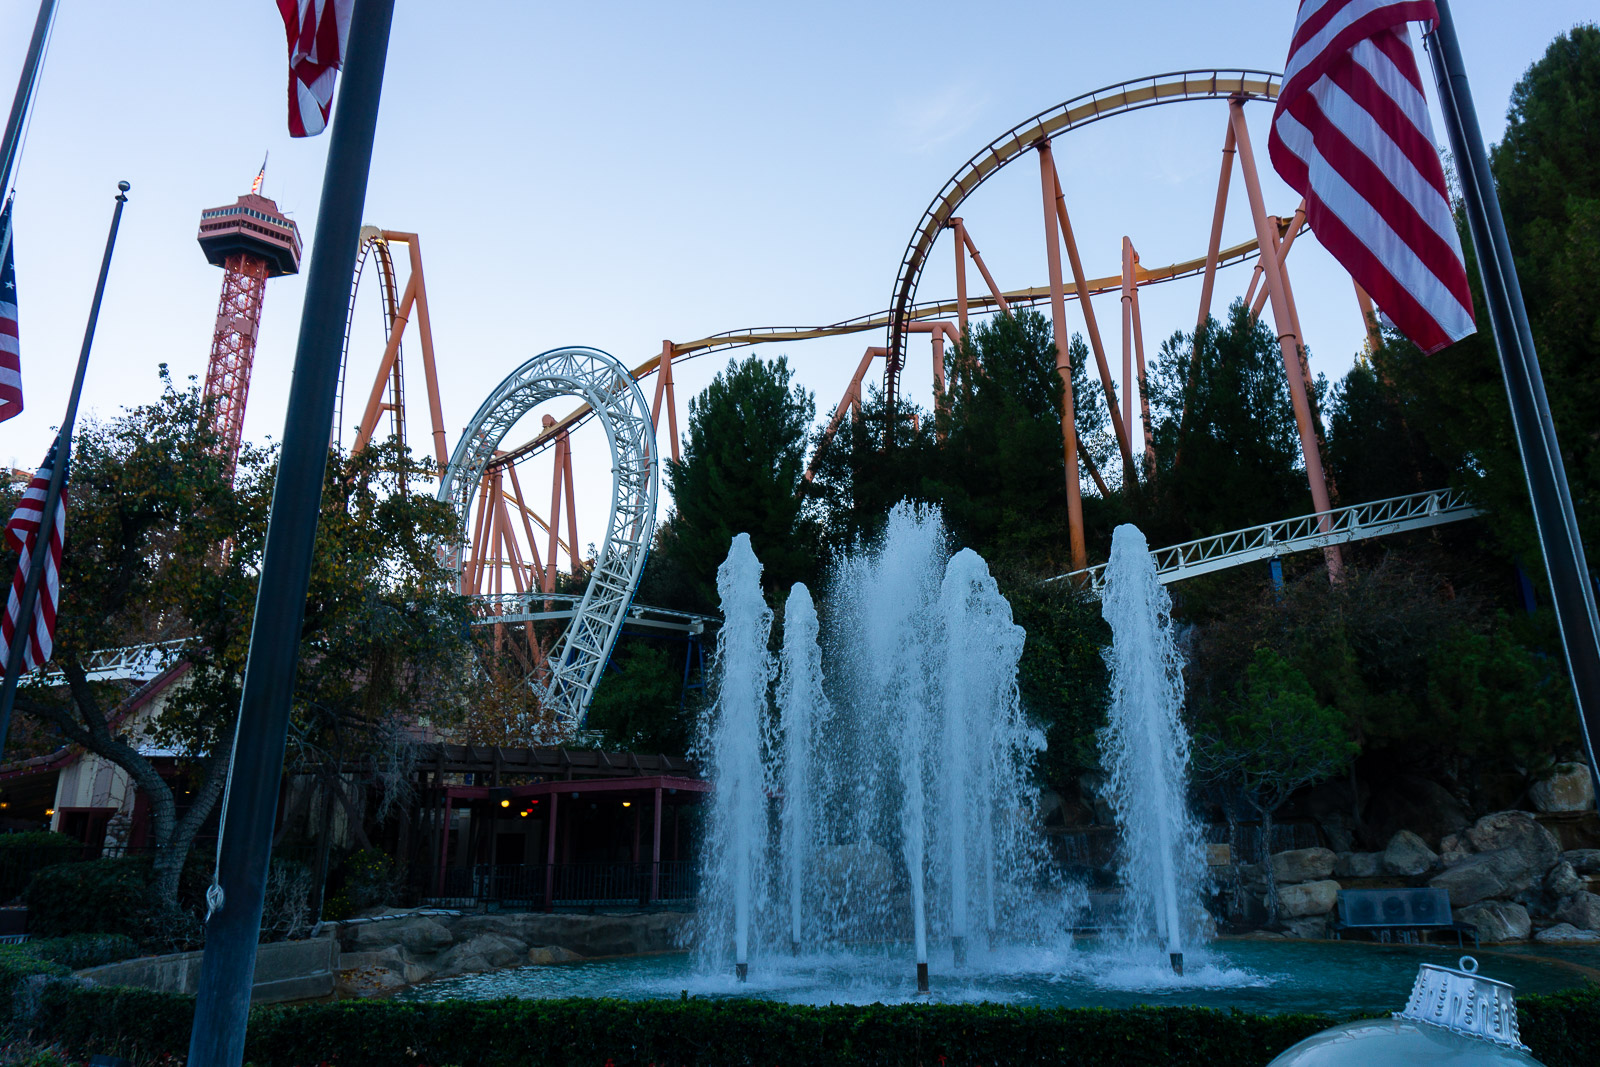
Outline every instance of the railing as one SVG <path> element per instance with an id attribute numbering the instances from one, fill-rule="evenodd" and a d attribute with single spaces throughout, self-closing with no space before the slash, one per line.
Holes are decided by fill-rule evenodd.
<path id="1" fill-rule="evenodd" d="M 698 886 L 695 864 L 690 861 L 663 861 L 658 864 L 641 863 L 489 864 L 449 867 L 442 871 L 421 865 L 412 868 L 410 882 L 418 899 L 454 904 L 483 903 L 534 910 L 571 906 L 640 906 L 688 900 L 695 896 Z"/>
<path id="2" fill-rule="evenodd" d="M 1482 514 L 1461 491 L 1448 489 L 1416 493 L 1263 524 L 1158 549 L 1153 552 L 1159 582 L 1165 584 L 1248 563 L 1306 550 L 1465 520 Z M 1087 575 L 1092 588 L 1098 590 L 1102 583 L 1105 564 L 1051 578 L 1051 582 Z"/>

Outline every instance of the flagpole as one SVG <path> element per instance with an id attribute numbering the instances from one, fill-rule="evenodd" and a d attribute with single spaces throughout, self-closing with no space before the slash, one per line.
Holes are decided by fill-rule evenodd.
<path id="1" fill-rule="evenodd" d="M 248 654 L 220 832 L 217 880 L 207 898 L 214 906 L 208 921 L 188 1062 L 191 1067 L 238 1067 L 242 1060 L 289 718 L 335 403 L 350 278 L 354 269 L 393 12 L 393 0 L 354 0 L 326 166 Z"/>
<path id="2" fill-rule="evenodd" d="M 34 90 L 45 44 L 57 0 L 42 0 L 3 137 L 0 141 L 0 200 L 9 191 L 28 107 Z"/>
<path id="3" fill-rule="evenodd" d="M 122 213 L 130 186 L 127 181 L 121 181 L 110 226 L 66 412 L 56 439 L 55 457 L 37 534 L 6 665 L 3 686 L 0 690 L 0 756 L 4 751 L 25 649 L 32 639 L 34 618 L 45 560 L 49 552 L 56 508 L 61 494 L 70 455 L 74 425 Z"/>
<path id="4" fill-rule="evenodd" d="M 1579 726 L 1593 779 L 1600 783 L 1595 743 L 1600 737 L 1600 628 L 1593 586 L 1516 269 L 1465 70 L 1448 0 L 1436 0 L 1439 18 L 1427 40 L 1445 122 L 1460 179 L 1462 195 L 1529 492 L 1536 525 L 1579 714 Z"/>

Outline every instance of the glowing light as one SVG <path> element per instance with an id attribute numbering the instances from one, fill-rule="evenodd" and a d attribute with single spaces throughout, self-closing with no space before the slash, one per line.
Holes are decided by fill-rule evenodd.
<path id="1" fill-rule="evenodd" d="M 622 804 L 623 808 L 631 807 L 631 801 L 623 801 Z"/>
<path id="2" fill-rule="evenodd" d="M 508 799 L 502 799 L 500 803 L 501 808 L 506 808 L 510 807 L 511 801 Z"/>

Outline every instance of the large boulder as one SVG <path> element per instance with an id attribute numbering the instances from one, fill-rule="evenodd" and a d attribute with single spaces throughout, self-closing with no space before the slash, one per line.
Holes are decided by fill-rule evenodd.
<path id="1" fill-rule="evenodd" d="M 1467 830 L 1466 836 L 1476 851 L 1482 853 L 1498 850 L 1513 850 L 1520 854 L 1529 867 L 1536 868 L 1541 875 L 1555 863 L 1560 853 L 1560 847 L 1555 837 L 1526 812 L 1511 810 L 1483 816 Z"/>
<path id="2" fill-rule="evenodd" d="M 1411 877 L 1423 874 L 1434 867 L 1438 860 L 1437 856 L 1418 835 L 1408 830 L 1400 830 L 1391 837 L 1383 854 L 1383 869 L 1387 874 Z"/>
<path id="3" fill-rule="evenodd" d="M 453 944 L 456 939 L 448 927 L 428 916 L 417 915 L 403 918 L 354 923 L 344 926 L 341 931 L 341 943 L 347 948 L 359 951 L 379 950 L 390 945 L 402 945 L 410 952 L 424 954 L 437 952 Z"/>
<path id="4" fill-rule="evenodd" d="M 1538 942 L 1549 944 L 1592 944 L 1600 942 L 1600 932 L 1589 930 L 1581 930 L 1569 923 L 1563 922 L 1538 932 L 1533 939 Z"/>
<path id="5" fill-rule="evenodd" d="M 1487 899 L 1512 897 L 1531 888 L 1543 876 L 1544 868 L 1531 866 L 1523 854 L 1513 849 L 1498 849 L 1493 851 L 1469 855 L 1429 880 L 1429 887 L 1447 889 L 1452 907 L 1461 908 Z"/>
<path id="6" fill-rule="evenodd" d="M 1569 863 L 1578 874 L 1586 875 L 1591 874 L 1600 874 L 1600 849 L 1574 849 L 1562 853 L 1560 858 L 1563 862 Z"/>
<path id="7" fill-rule="evenodd" d="M 1278 893 L 1280 915 L 1287 919 L 1324 915 L 1332 911 L 1336 905 L 1340 886 L 1337 881 L 1325 879 L 1283 886 Z"/>
<path id="8" fill-rule="evenodd" d="M 1561 860 L 1551 869 L 1545 880 L 1545 888 L 1550 895 L 1558 899 L 1565 898 L 1587 889 L 1587 880 L 1577 874 L 1570 862 Z"/>
<path id="9" fill-rule="evenodd" d="M 1432 780 L 1415 775 L 1400 774 L 1376 785 L 1366 811 L 1365 821 L 1368 832 L 1378 841 L 1386 841 L 1401 829 L 1410 829 L 1428 842 L 1438 841 L 1447 834 L 1457 832 L 1472 821 L 1467 808 L 1449 792 Z"/>
<path id="10" fill-rule="evenodd" d="M 1593 809 L 1595 802 L 1594 784 L 1588 766 L 1580 763 L 1558 765 L 1550 776 L 1532 786 L 1529 791 L 1529 796 L 1536 810 L 1543 812 L 1563 812 L 1586 811 Z"/>
<path id="11" fill-rule="evenodd" d="M 467 973 L 477 973 L 525 962 L 528 947 L 523 943 L 497 934 L 481 933 L 452 947 L 439 959 L 436 976 L 445 977 Z"/>
<path id="12" fill-rule="evenodd" d="M 1457 918 L 1476 927 L 1480 941 L 1490 943 L 1527 940 L 1531 929 L 1530 915 L 1523 906 L 1514 902 L 1500 901 L 1484 901 L 1463 909 L 1457 914 Z"/>
<path id="13" fill-rule="evenodd" d="M 1371 852 L 1343 852 L 1336 855 L 1333 874 L 1339 879 L 1361 879 L 1378 877 L 1383 871 L 1383 853 Z"/>
<path id="14" fill-rule="evenodd" d="M 1283 922 L 1283 931 L 1288 937 L 1311 940 L 1321 940 L 1327 938 L 1329 930 L 1329 921 L 1326 915 L 1319 915 L 1289 919 Z"/>
<path id="15" fill-rule="evenodd" d="M 1570 924 L 1579 929 L 1600 932 L 1600 894 L 1585 891 L 1573 894 L 1562 900 L 1555 910 L 1555 917 L 1561 921 Z"/>
<path id="16" fill-rule="evenodd" d="M 1275 853 L 1270 858 L 1274 877 L 1281 886 L 1329 878 L 1333 873 L 1336 860 L 1335 853 L 1326 848 L 1315 847 Z"/>

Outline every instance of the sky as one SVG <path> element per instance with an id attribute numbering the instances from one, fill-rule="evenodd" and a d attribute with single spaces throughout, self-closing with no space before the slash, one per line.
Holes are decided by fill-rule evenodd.
<path id="1" fill-rule="evenodd" d="M 529 357 L 562 344 L 593 345 L 634 366 L 658 352 L 663 338 L 683 341 L 738 327 L 823 324 L 886 308 L 902 253 L 929 200 L 973 153 L 1025 118 L 1088 90 L 1167 70 L 1282 68 L 1296 5 L 1280 2 L 1009 3 L 1003 7 L 947 3 L 672 4 L 396 3 L 365 221 L 421 237 L 447 433 L 452 444 L 494 385 Z M 84 393 L 84 411 L 102 419 L 158 395 L 160 363 L 178 379 L 205 374 L 221 279 L 194 242 L 201 210 L 234 202 L 270 152 L 264 192 L 297 220 L 310 251 L 328 138 L 291 139 L 286 131 L 286 47 L 275 3 L 62 1 L 16 178 L 16 265 L 26 411 L 0 427 L 0 460 L 35 467 L 64 409 L 118 180 L 132 182 Z M 1227 105 L 1185 102 L 1100 122 L 1057 138 L 1055 156 L 1089 276 L 1117 273 L 1121 237 L 1129 235 L 1147 267 L 1204 255 Z M 1557 35 L 1596 16 L 1592 2 L 1455 0 L 1454 7 L 1479 119 L 1490 143 L 1501 137 L 1511 87 Z M 1046 278 L 1036 167 L 1015 165 L 979 189 L 961 213 L 1002 288 L 1042 285 Z M 1290 273 L 1315 370 L 1337 380 L 1362 345 L 1362 325 L 1347 275 L 1308 237 L 1290 255 Z M 281 434 L 305 275 L 269 282 L 244 428 L 257 441 Z M 787 358 L 824 420 L 877 333 L 759 348 Z M 592 426 L 576 435 L 581 544 L 600 535 L 611 486 L 603 439 Z M 1141 290 L 1148 357 L 1173 330 L 1192 328 L 1200 287 L 1191 280 Z M 370 285 L 358 305 L 348 370 L 353 393 L 369 388 L 384 341 Z M 37 7 L 33 0 L 0 0 L 0 85 L 14 87 Z M 1267 163 L 1267 108 L 1247 108 L 1270 211 L 1289 215 L 1298 200 Z M 729 359 L 720 353 L 679 365 L 680 428 L 689 400 Z M 953 258 L 946 234 L 922 279 L 919 299 L 953 295 Z M 913 343 L 904 388 L 914 401 L 931 403 L 929 348 Z M 1253 236 L 1241 181 L 1234 180 L 1224 245 Z M 1120 310 L 1114 294 L 1096 303 L 1108 350 L 1120 352 Z M 1217 311 L 1249 283 L 1247 266 L 1219 276 Z M 413 344 L 408 404 L 424 410 Z"/>

